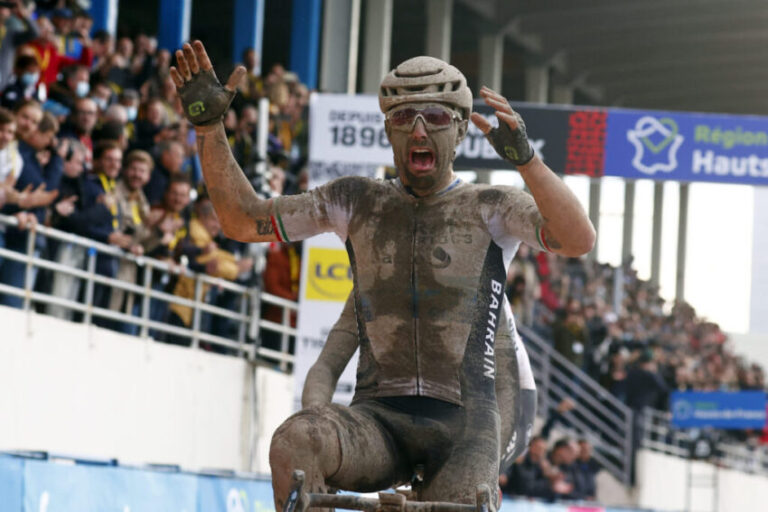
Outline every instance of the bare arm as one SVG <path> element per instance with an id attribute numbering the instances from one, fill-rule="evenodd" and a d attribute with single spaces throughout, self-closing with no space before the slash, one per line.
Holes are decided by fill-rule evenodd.
<path id="1" fill-rule="evenodd" d="M 495 130 L 481 115 L 473 114 L 471 119 L 489 139 L 500 156 L 516 164 L 518 170 L 532 193 L 541 217 L 539 226 L 543 244 L 553 252 L 567 256 L 580 256 L 592 250 L 596 237 L 594 228 L 575 195 L 555 173 L 534 154 L 527 139 L 524 123 L 520 117 L 511 107 L 504 97 L 488 88 L 482 87 L 480 94 L 488 105 L 494 108 L 501 127 Z"/>
<path id="2" fill-rule="evenodd" d="M 543 243 L 553 252 L 566 256 L 573 257 L 580 256 L 591 251 L 594 245 L 596 236 L 594 228 L 592 224 L 578 200 L 570 189 L 537 155 L 528 163 L 517 168 L 531 192 L 537 205 L 542 218 L 541 231 Z"/>
<path id="3" fill-rule="evenodd" d="M 177 67 L 172 67 L 170 73 L 182 101 L 185 115 L 196 127 L 198 152 L 207 189 L 221 222 L 223 232 L 227 237 L 244 242 L 278 241 L 271 219 L 273 201 L 262 199 L 256 194 L 231 152 L 221 120 L 233 97 L 236 87 L 246 70 L 241 66 L 235 69 L 223 88 L 216 78 L 211 62 L 202 43 L 196 40 L 193 45 L 183 44 L 183 50 L 176 51 Z"/>
<path id="4" fill-rule="evenodd" d="M 358 346 L 357 333 L 352 294 L 350 294 L 341 316 L 332 329 L 318 359 L 308 372 L 305 382 L 302 395 L 302 408 L 313 406 L 330 404 L 338 379 Z"/>
<path id="5" fill-rule="evenodd" d="M 198 152 L 207 189 L 221 223 L 225 236 L 243 242 L 257 242 L 278 241 L 271 220 L 272 200 L 261 199 L 256 193 L 233 156 L 225 135 L 223 124 L 219 123 L 215 125 L 196 127 Z"/>

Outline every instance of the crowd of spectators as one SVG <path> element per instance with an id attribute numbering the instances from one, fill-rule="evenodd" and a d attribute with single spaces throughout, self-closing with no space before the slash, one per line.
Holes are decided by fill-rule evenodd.
<path id="1" fill-rule="evenodd" d="M 268 262 L 264 291 L 295 301 L 298 294 L 297 248 L 238 243 L 225 237 L 202 181 L 194 131 L 182 115 L 169 70 L 174 56 L 149 35 L 114 37 L 104 30 L 93 30 L 93 19 L 75 3 L 62 0 L 32 3 L 13 0 L 13 7 L 0 4 L 0 213 L 15 216 L 19 225 L 0 228 L 0 247 L 26 254 L 32 226 L 45 225 L 111 245 L 127 253 L 150 256 L 168 262 L 172 271 L 154 271 L 150 277 L 152 288 L 188 300 L 195 296 L 195 281 L 172 270 L 184 268 L 248 285 L 261 285 L 264 260 Z M 307 153 L 307 110 L 309 91 L 294 75 L 276 64 L 263 78 L 258 72 L 258 55 L 251 48 L 243 53 L 243 63 L 248 71 L 233 106 L 225 118 L 225 131 L 239 164 L 259 194 L 269 196 L 299 192 Z M 36 255 L 75 268 L 85 269 L 88 257 L 84 247 L 36 235 L 32 242 Z M 35 290 L 76 301 L 86 300 L 81 279 L 58 272 L 37 270 L 33 276 Z M 93 305 L 128 315 L 142 315 L 142 300 L 119 288 L 98 282 L 93 288 Z M 95 264 L 98 275 L 144 284 L 144 268 L 122 258 L 99 251 Z M 184 304 L 151 299 L 149 319 L 177 327 L 192 327 L 192 309 Z M 15 287 L 24 287 L 26 263 L 0 257 L 0 283 Z M 205 286 L 202 295 L 208 303 L 238 311 L 242 297 L 223 288 Z M 270 99 L 268 147 L 266 157 L 257 150 L 258 102 L 263 97 Z M 236 340 L 237 327 L 223 316 L 202 314 L 201 330 Z M 95 324 L 133 334 L 139 330 L 128 322 L 97 315 Z M 81 316 L 68 307 L 36 304 L 39 310 L 76 321 Z M 190 344 L 190 337 L 154 331 L 151 335 L 171 343 Z M 0 294 L 0 304 L 21 308 L 24 300 L 11 294 Z M 271 319 L 282 312 L 267 311 Z"/>
<path id="2" fill-rule="evenodd" d="M 592 457 L 593 445 L 586 437 L 575 439 L 567 436 L 558 438 L 555 442 L 549 443 L 549 439 L 556 423 L 563 420 L 563 415 L 576 406 L 571 400 L 566 399 L 561 402 L 542 428 L 539 434 L 531 438 L 527 452 L 499 476 L 499 483 L 502 493 L 513 496 L 520 496 L 548 501 L 560 500 L 579 501 L 595 501 L 597 493 L 596 475 L 601 468 L 598 462 Z"/>
<path id="3" fill-rule="evenodd" d="M 647 407 L 667 411 L 670 392 L 678 390 L 716 391 L 765 390 L 765 372 L 759 365 L 748 361 L 734 351 L 727 337 L 716 323 L 697 316 L 693 307 L 684 302 L 666 303 L 652 283 L 639 278 L 630 258 L 619 269 L 590 259 L 565 258 L 546 253 L 534 253 L 523 246 L 509 272 L 507 294 L 519 321 L 551 341 L 557 351 L 599 383 L 638 414 Z M 762 432 L 730 431 L 727 436 L 757 442 Z"/>

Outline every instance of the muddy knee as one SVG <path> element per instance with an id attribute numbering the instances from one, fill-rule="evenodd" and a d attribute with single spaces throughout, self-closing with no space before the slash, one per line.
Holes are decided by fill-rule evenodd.
<path id="1" fill-rule="evenodd" d="M 301 469 L 308 473 L 316 472 L 325 477 L 331 475 L 338 469 L 340 462 L 340 448 L 335 424 L 323 417 L 322 412 L 314 409 L 308 409 L 295 414 L 283 423 L 274 433 L 270 448 L 270 463 L 274 475 L 278 471 L 290 475 L 294 469 Z"/>

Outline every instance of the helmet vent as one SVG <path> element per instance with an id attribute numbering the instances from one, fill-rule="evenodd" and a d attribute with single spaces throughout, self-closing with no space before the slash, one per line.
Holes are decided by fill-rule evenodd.
<path id="1" fill-rule="evenodd" d="M 401 78 L 414 78 L 431 76 L 440 74 L 443 70 L 440 68 L 435 68 L 431 69 L 424 69 L 404 71 L 397 69 L 394 72 L 395 76 Z"/>

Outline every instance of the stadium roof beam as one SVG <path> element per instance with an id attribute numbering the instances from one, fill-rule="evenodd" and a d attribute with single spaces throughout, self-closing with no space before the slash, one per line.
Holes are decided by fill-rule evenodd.
<path id="1" fill-rule="evenodd" d="M 671 8 L 683 9 L 687 15 L 695 14 L 695 12 L 709 7 L 722 9 L 726 4 L 729 12 L 740 7 L 747 9 L 756 9 L 765 5 L 762 0 L 676 0 L 672 3 L 667 0 L 634 0 L 630 2 L 618 2 L 614 0 L 590 0 L 575 2 L 564 2 L 560 0 L 539 0 L 531 2 L 499 0 L 496 14 L 498 18 L 520 16 L 545 16 L 554 19 L 558 17 L 564 22 L 572 22 L 577 17 L 582 15 L 594 18 L 611 15 L 624 16 L 630 18 L 646 12 L 655 12 L 658 19 L 664 18 Z"/>
<path id="2" fill-rule="evenodd" d="M 574 86 L 582 94 L 595 103 L 603 103 L 604 95 L 599 87 L 587 85 L 583 80 L 576 82 L 569 76 L 566 55 L 563 51 L 544 52 L 541 40 L 538 36 L 524 32 L 521 19 L 511 16 L 506 16 L 502 18 L 498 17 L 499 6 L 505 3 L 494 0 L 462 0 L 463 4 L 476 12 L 482 17 L 487 20 L 494 29 L 523 49 L 529 57 L 541 64 L 551 68 L 569 84 Z"/>
<path id="3" fill-rule="evenodd" d="M 762 55 L 758 54 L 739 54 L 735 56 L 728 52 L 724 51 L 707 55 L 698 55 L 688 59 L 671 58 L 659 61 L 645 62 L 636 62 L 624 64 L 619 74 L 614 66 L 606 66 L 592 67 L 587 71 L 591 80 L 607 85 L 630 84 L 635 82 L 639 79 L 658 80 L 658 74 L 673 72 L 695 72 L 706 67 L 723 74 L 751 66 L 761 66 L 768 67 L 768 53 Z"/>
<path id="4" fill-rule="evenodd" d="M 586 10 L 582 12 L 571 12 L 566 15 L 556 12 L 530 16 L 521 16 L 525 21 L 525 27 L 527 31 L 539 34 L 548 39 L 557 38 L 571 40 L 601 37 L 612 33 L 642 36 L 649 33 L 678 32 L 683 19 L 689 32 L 705 32 L 757 28 L 764 27 L 768 19 L 768 5 L 752 6 L 748 9 L 730 8 L 728 16 L 723 16 L 723 7 L 706 4 L 692 11 L 690 7 L 682 6 L 676 2 L 669 2 L 662 17 L 656 9 L 648 9 L 630 14 L 625 8 L 631 4 L 623 4 L 621 12 L 613 12 L 596 15 Z"/>
<path id="5" fill-rule="evenodd" d="M 644 93 L 652 93 L 658 91 L 668 91 L 670 88 L 700 90 L 704 82 L 709 86 L 720 86 L 727 87 L 734 83 L 748 81 L 757 81 L 768 82 L 768 69 L 754 67 L 745 69 L 733 70 L 726 73 L 717 73 L 710 70 L 698 70 L 689 74 L 669 74 L 661 81 L 657 77 L 639 76 L 633 81 L 615 83 L 607 82 L 602 82 L 606 90 L 621 89 L 625 94 Z"/>

